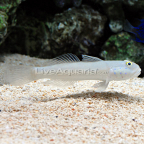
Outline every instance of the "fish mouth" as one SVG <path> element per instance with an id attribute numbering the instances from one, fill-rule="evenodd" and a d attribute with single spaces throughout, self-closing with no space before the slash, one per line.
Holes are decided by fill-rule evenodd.
<path id="1" fill-rule="evenodd" d="M 134 77 L 138 77 L 141 73 L 141 69 L 137 69 L 133 76 Z"/>

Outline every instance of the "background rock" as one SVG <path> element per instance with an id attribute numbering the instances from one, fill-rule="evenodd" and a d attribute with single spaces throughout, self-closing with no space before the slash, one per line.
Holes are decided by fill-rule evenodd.
<path id="1" fill-rule="evenodd" d="M 125 19 L 128 19 L 133 26 L 137 26 L 138 25 L 135 20 L 135 18 L 144 19 L 144 2 L 140 0 L 89 0 L 91 1 L 83 0 L 56 0 L 52 1 L 38 0 L 0 0 L 0 53 L 17 53 L 24 54 L 37 57 L 46 58 L 50 58 L 69 52 L 73 53 L 79 56 L 82 54 L 86 54 L 99 57 L 105 59 L 129 59 L 138 63 L 143 69 L 143 46 L 144 44 L 132 41 L 131 36 L 126 33 L 122 33 Z"/>
<path id="2" fill-rule="evenodd" d="M 15 15 L 18 5 L 23 1 L 25 0 L 1 0 L 0 3 L 0 45 L 3 41 L 4 43 L 5 38 L 8 36 L 7 32 L 8 22 L 7 23 L 9 15 L 13 16 L 14 18 L 15 16 Z M 15 24 L 16 21 L 13 21 L 12 19 L 12 25 L 16 25 Z M 7 33 L 7 36 L 6 35 Z"/>
<path id="3" fill-rule="evenodd" d="M 49 58 L 69 52 L 77 54 L 77 55 L 82 54 L 88 54 L 89 50 L 88 49 L 90 45 L 94 45 L 97 40 L 103 35 L 103 31 L 105 23 L 107 18 L 99 13 L 98 11 L 94 11 L 91 7 L 82 5 L 82 7 L 78 9 L 73 7 L 74 8 L 70 8 L 62 13 L 56 14 L 55 14 L 53 18 L 49 19 L 46 21 L 41 21 L 40 19 L 28 16 L 24 14 L 23 13 L 23 17 L 25 17 L 25 21 L 20 20 L 20 17 L 17 21 L 17 26 L 13 28 L 11 33 L 4 44 L 3 43 L 2 48 L 9 47 L 10 52 L 13 51 L 17 51 L 20 53 L 25 53 L 29 55 L 34 56 Z"/>
<path id="4" fill-rule="evenodd" d="M 143 69 L 144 68 L 144 64 L 142 63 L 144 60 L 144 51 L 143 44 L 136 42 L 132 40 L 130 35 L 129 34 L 125 32 L 122 32 L 116 35 L 111 36 L 105 43 L 102 48 L 101 56 L 104 57 L 105 60 L 130 60 L 137 63 L 141 64 L 141 68 Z M 142 71 L 142 76 L 144 73 L 144 71 Z"/>
<path id="5" fill-rule="evenodd" d="M 81 5 L 82 1 L 83 0 L 54 0 L 54 1 L 56 5 L 57 6 L 61 8 L 62 8 L 67 5 L 73 5 L 75 7 L 79 7 Z"/>
<path id="6" fill-rule="evenodd" d="M 131 40 L 131 38 L 129 34 L 125 32 L 121 32 L 121 33 L 114 35 L 111 36 L 106 42 L 103 46 L 102 49 L 101 56 L 105 58 L 107 60 L 120 60 L 131 59 L 131 60 L 136 62 L 137 63 L 141 61 L 144 57 L 141 55 L 142 53 L 143 44 L 135 42 L 136 41 Z"/>

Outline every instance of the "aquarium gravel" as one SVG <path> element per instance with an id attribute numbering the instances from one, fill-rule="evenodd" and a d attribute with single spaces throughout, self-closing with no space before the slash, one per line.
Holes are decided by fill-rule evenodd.
<path id="1" fill-rule="evenodd" d="M 0 144 L 7 144 L 5 143 L 14 144 L 20 143 L 25 144 L 43 143 L 64 144 L 77 144 L 86 143 L 93 144 L 100 143 L 98 144 L 117 143 L 121 144 L 124 143 L 139 144 L 144 143 L 144 79 L 140 78 L 137 78 L 124 81 L 112 81 L 105 92 L 99 93 L 95 92 L 95 89 L 91 87 L 96 81 L 80 81 L 70 87 L 62 88 L 47 86 L 41 83 L 46 80 L 40 80 L 29 83 L 22 86 L 13 86 L 5 85 L 0 87 Z M 48 61 L 21 55 L 6 56 L 6 63 L 10 63 L 14 65 L 23 65 L 44 66 Z"/>

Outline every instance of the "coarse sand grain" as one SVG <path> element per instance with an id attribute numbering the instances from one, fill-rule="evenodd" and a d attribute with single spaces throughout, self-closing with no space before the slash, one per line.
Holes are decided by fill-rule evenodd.
<path id="1" fill-rule="evenodd" d="M 20 86 L 13 86 L 5 85 L 0 87 L 0 144 L 45 144 L 49 143 L 56 144 L 80 144 L 84 143 L 91 144 L 97 144 L 95 143 L 104 144 L 112 143 L 119 144 L 140 144 L 144 143 L 144 79 L 140 78 L 136 78 L 124 81 L 111 81 L 105 92 L 99 93 L 95 92 L 95 89 L 91 87 L 96 81 L 80 81 L 73 86 L 64 88 L 60 88 L 43 85 L 41 80 L 36 81 Z M 15 54 L 5 56 L 6 62 L 15 65 L 46 66 L 48 60 L 33 58 L 23 55 Z"/>

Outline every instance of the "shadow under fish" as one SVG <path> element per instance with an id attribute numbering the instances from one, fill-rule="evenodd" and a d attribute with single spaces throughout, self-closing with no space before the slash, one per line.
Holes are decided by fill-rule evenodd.
<path id="1" fill-rule="evenodd" d="M 137 19 L 136 19 L 139 23 L 140 24 L 136 27 L 132 26 L 128 20 L 125 20 L 124 25 L 124 30 L 128 32 L 132 33 L 136 36 L 135 37 L 131 39 L 138 42 L 144 43 L 144 19 L 141 20 Z"/>

